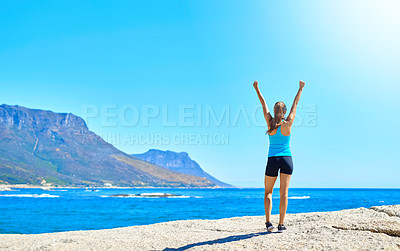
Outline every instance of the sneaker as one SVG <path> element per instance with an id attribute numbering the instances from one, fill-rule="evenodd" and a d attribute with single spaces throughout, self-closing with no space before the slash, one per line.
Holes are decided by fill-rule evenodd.
<path id="1" fill-rule="evenodd" d="M 288 229 L 282 224 L 283 225 L 278 225 L 278 232 L 280 232 L 280 233 Z"/>
<path id="2" fill-rule="evenodd" d="M 274 228 L 271 222 L 267 221 L 269 222 L 264 223 L 266 224 L 266 229 L 267 227 L 268 232 L 271 232 Z"/>

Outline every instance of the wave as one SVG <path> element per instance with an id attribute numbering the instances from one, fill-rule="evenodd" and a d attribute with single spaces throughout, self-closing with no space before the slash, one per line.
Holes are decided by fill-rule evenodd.
<path id="1" fill-rule="evenodd" d="M 288 199 L 308 199 L 311 197 L 309 196 L 289 196 Z"/>
<path id="2" fill-rule="evenodd" d="M 61 197 L 57 195 L 43 194 L 0 194 L 0 196 L 5 197 L 22 197 L 26 198 L 24 197 L 35 198 L 56 198 Z"/>
<path id="3" fill-rule="evenodd" d="M 0 188 L 0 192 L 7 191 L 21 191 L 16 189 L 5 187 L 7 188 Z"/>

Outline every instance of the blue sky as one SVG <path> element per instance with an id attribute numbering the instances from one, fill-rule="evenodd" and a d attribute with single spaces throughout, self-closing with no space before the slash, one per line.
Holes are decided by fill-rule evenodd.
<path id="1" fill-rule="evenodd" d="M 270 109 L 278 99 L 290 106 L 296 93 L 300 78 L 306 82 L 291 143 L 295 167 L 291 183 L 291 187 L 399 187 L 398 141 L 399 107 L 400 27 L 400 3 L 396 1 L 209 1 L 1 1 L 0 6 L 0 103 L 13 104 L 59 112 L 70 112 L 85 118 L 90 129 L 127 153 L 140 153 L 152 148 L 188 152 L 205 170 L 223 181 L 244 187 L 262 187 L 268 147 L 268 143 L 259 103 L 251 82 L 257 79 Z M 190 135 L 205 135 L 228 137 L 227 142 L 186 143 L 182 140 L 158 143 L 147 140 L 140 142 L 113 142 L 111 136 L 123 138 L 161 136 L 181 138 Z M 231 117 L 220 124 L 206 122 L 206 109 L 210 109 L 219 117 L 226 108 Z M 125 125 L 124 120 L 134 120 L 135 111 L 132 107 L 136 108 L 139 116 L 137 125 Z M 87 107 L 98 108 L 98 116 L 88 117 Z M 127 118 L 121 118 L 121 111 L 126 111 Z M 146 122 L 146 115 L 156 114 Z M 178 122 L 175 127 L 165 122 Z"/>

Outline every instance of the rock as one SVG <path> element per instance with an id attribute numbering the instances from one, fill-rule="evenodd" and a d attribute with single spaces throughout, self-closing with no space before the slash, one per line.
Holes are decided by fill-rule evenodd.
<path id="1" fill-rule="evenodd" d="M 400 239 L 397 234 L 400 227 L 400 218 L 396 216 L 390 216 L 384 211 L 389 211 L 396 215 L 400 212 L 400 205 L 378 207 L 379 211 L 372 209 L 362 208 L 329 212 L 322 212 L 291 214 L 287 214 L 285 223 L 289 230 L 283 233 L 267 233 L 264 224 L 265 216 L 250 216 L 229 218 L 217 220 L 186 220 L 167 222 L 143 226 L 137 226 L 103 230 L 66 232 L 32 235 L 0 235 L 0 250 L 39 250 L 43 249 L 50 250 L 347 250 L 400 250 Z M 271 220 L 276 227 L 279 215 L 273 215 Z"/>
<path id="2" fill-rule="evenodd" d="M 390 206 L 376 206 L 369 208 L 371 209 L 379 212 L 383 212 L 388 214 L 389 216 L 393 216 L 400 217 L 400 205 L 392 205 Z"/>
<path id="3" fill-rule="evenodd" d="M 160 197 L 186 197 L 182 195 L 169 194 L 167 193 L 142 193 L 140 194 L 122 194 L 110 195 L 110 197 L 146 197 L 150 198 L 155 197 L 155 198 Z"/>
<path id="4" fill-rule="evenodd" d="M 346 230 L 353 230 L 368 231 L 376 233 L 383 233 L 391 236 L 400 237 L 400 217 L 390 217 L 386 212 L 375 211 L 372 209 L 359 208 L 356 212 L 352 211 L 348 211 L 345 215 L 341 216 L 341 221 L 332 225 L 332 227 L 339 229 Z M 364 211 L 361 215 L 359 211 Z"/>

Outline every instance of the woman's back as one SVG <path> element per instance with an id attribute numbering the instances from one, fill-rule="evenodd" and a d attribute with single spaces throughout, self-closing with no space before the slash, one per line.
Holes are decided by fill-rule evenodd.
<path id="1" fill-rule="evenodd" d="M 290 139 L 291 137 L 290 132 L 290 128 L 286 127 L 280 126 L 275 130 L 277 132 L 270 132 L 274 134 L 268 134 L 270 143 L 269 148 L 268 157 L 279 156 L 292 156 L 290 149 Z M 289 135 L 287 136 L 283 134 L 282 133 L 282 129 L 286 135 L 289 128 Z"/>

